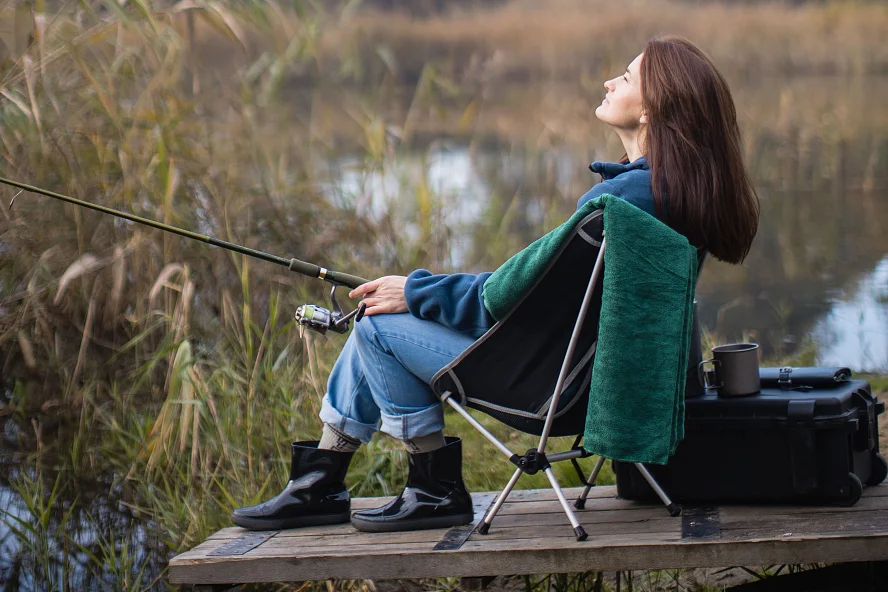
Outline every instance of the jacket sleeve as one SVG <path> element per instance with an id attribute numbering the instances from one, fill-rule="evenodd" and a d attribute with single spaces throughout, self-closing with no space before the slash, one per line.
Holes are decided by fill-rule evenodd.
<path id="1" fill-rule="evenodd" d="M 463 273 L 451 274 L 433 274 L 423 268 L 409 274 L 405 287 L 405 297 L 409 312 L 414 316 L 421 319 L 432 320 L 473 337 L 479 337 L 496 323 L 484 306 L 482 291 L 483 284 L 492 273 L 488 272 L 475 275 Z"/>

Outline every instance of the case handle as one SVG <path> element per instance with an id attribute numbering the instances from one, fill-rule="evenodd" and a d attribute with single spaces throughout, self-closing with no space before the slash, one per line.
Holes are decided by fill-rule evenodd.
<path id="1" fill-rule="evenodd" d="M 717 375 L 715 368 L 709 370 L 705 370 L 704 365 L 710 363 L 714 366 L 721 365 L 720 360 L 714 359 L 704 360 L 699 363 L 697 368 L 699 380 L 706 390 L 713 389 L 717 389 L 722 387 L 723 383 L 714 384 L 715 378 Z"/>

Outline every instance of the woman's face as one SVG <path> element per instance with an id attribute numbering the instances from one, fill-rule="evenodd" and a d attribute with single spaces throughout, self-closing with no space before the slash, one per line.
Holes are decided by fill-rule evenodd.
<path id="1" fill-rule="evenodd" d="M 597 118 L 615 128 L 630 131 L 636 130 L 647 121 L 642 105 L 640 66 L 643 54 L 639 54 L 629 65 L 626 72 L 604 83 L 607 93 L 600 106 L 596 108 L 595 114 Z"/>

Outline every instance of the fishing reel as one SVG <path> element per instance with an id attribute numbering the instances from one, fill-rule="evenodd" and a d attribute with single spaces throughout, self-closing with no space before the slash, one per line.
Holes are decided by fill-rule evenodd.
<path id="1" fill-rule="evenodd" d="M 358 308 L 344 315 L 335 295 L 337 286 L 333 286 L 330 296 L 333 306 L 333 311 L 320 306 L 311 304 L 305 304 L 298 307 L 295 314 L 295 318 L 300 330 L 300 337 L 303 337 L 306 328 L 325 336 L 328 330 L 344 335 L 349 329 L 349 321 L 354 317 L 356 322 L 360 321 L 366 309 L 366 304 L 362 302 Z"/>

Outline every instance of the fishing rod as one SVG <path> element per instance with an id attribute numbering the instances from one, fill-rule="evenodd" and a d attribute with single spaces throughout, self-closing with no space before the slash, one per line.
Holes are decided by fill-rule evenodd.
<path id="1" fill-rule="evenodd" d="M 344 314 L 336 298 L 336 288 L 340 286 L 355 288 L 370 280 L 349 274 L 332 270 L 310 263 L 293 258 L 281 257 L 218 239 L 96 204 L 12 180 L 0 177 L 0 183 L 21 189 L 10 201 L 10 209 L 18 196 L 25 191 L 39 194 L 152 227 L 286 267 L 291 271 L 314 278 L 323 280 L 333 284 L 330 296 L 334 308 L 332 311 L 316 305 L 305 304 L 298 307 L 295 317 L 301 329 L 307 328 L 323 334 L 329 329 L 340 334 L 348 331 L 350 318 L 355 317 L 356 322 L 362 318 L 366 307 L 362 302 L 359 308 Z"/>

